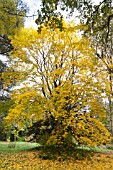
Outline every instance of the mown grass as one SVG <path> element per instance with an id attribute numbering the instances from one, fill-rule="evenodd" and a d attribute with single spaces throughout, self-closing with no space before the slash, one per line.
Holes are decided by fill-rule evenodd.
<path id="1" fill-rule="evenodd" d="M 45 148 L 41 147 L 42 146 L 41 145 L 37 143 L 23 142 L 9 142 L 11 143 L 5 142 L 0 142 L 0 152 L 23 152 L 21 151 L 36 149 L 40 150 L 40 148 L 43 148 L 41 149 L 42 153 L 46 154 L 45 153 L 45 152 L 50 154 L 54 154 L 53 155 L 57 153 L 58 155 L 62 149 L 64 149 L 63 153 L 64 152 L 66 152 L 69 156 L 70 152 L 72 154 L 71 149 L 72 150 L 75 148 L 72 148 L 67 151 L 67 149 L 65 148 L 55 148 L 57 147 L 53 148 L 55 147 L 52 148 L 52 146 Z M 75 151 L 81 154 L 83 151 L 83 153 L 87 152 L 87 153 L 89 152 L 104 153 L 108 152 L 113 150 L 113 145 L 109 145 L 107 146 L 105 147 L 107 148 L 100 147 L 96 147 L 90 148 L 82 146 L 74 149 L 77 150 Z M 15 145 L 15 147 L 10 147 L 11 144 L 12 146 Z"/>
<path id="2" fill-rule="evenodd" d="M 5 142 L 1 142 L 0 145 L 0 152 L 19 152 L 31 149 L 33 149 L 40 146 L 40 145 L 36 143 L 22 142 L 15 142 L 17 143 L 11 142 L 12 143 Z M 14 143 L 15 147 L 11 147 L 10 145 L 14 146 L 13 145 Z"/>

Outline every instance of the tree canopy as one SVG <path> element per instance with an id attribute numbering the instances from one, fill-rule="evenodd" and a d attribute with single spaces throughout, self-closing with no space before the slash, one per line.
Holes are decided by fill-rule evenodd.
<path id="1" fill-rule="evenodd" d="M 56 28 L 51 30 L 51 27 L 43 27 L 40 34 L 31 28 L 27 29 L 23 29 L 15 35 L 11 42 L 14 48 L 11 54 L 11 66 L 12 72 L 3 75 L 6 85 L 10 85 L 14 80 L 20 88 L 15 89 L 12 94 L 12 98 L 15 102 L 6 118 L 7 128 L 14 124 L 19 130 L 26 126 L 29 127 L 36 123 L 32 128 L 35 126 L 36 131 L 32 130 L 37 141 L 44 136 L 45 142 L 44 144 L 61 144 L 73 142 L 75 145 L 82 144 L 92 146 L 105 143 L 109 140 L 110 135 L 109 133 L 101 122 L 103 121 L 106 116 L 105 111 L 99 102 L 98 97 L 102 95 L 103 88 L 102 85 L 102 81 L 97 83 L 96 79 L 99 71 L 97 66 L 102 65 L 95 55 L 95 51 L 92 47 L 91 42 L 86 38 L 79 37 L 78 30 L 83 26 L 77 26 L 73 23 L 66 24 L 64 21 L 64 30 L 62 31 Z M 99 79 L 103 79 L 100 76 Z"/>
<path id="2" fill-rule="evenodd" d="M 9 93 L 11 89 L 11 86 L 4 86 L 4 82 L 1 75 L 2 75 L 3 72 L 7 72 L 9 67 L 10 67 L 10 56 L 9 58 L 10 53 L 13 48 L 13 47 L 10 42 L 9 36 L 14 36 L 19 29 L 24 26 L 24 19 L 26 12 L 27 9 L 25 4 L 23 4 L 21 0 L 0 0 L 0 54 L 2 59 L 0 59 L 0 116 L 1 122 L 0 133 L 4 132 L 3 131 L 3 119 L 7 114 L 8 110 L 13 102 L 10 100 Z M 1 137 L 0 135 L 0 140 L 2 140 Z M 7 61 L 4 61 L 4 57 L 5 59 Z M 3 135 L 2 136 L 3 138 Z"/>
<path id="3" fill-rule="evenodd" d="M 87 37 L 91 40 L 92 44 L 95 49 L 95 53 L 100 61 L 101 59 L 103 64 L 102 68 L 106 68 L 107 75 L 105 80 L 109 82 L 109 94 L 107 90 L 107 94 L 108 94 L 106 99 L 109 106 L 108 113 L 110 117 L 110 128 L 113 135 L 113 109 L 112 105 L 113 91 L 113 68 L 112 50 L 113 42 L 112 44 L 113 36 L 113 5 L 112 0 L 102 0 L 98 2 L 94 3 L 94 2 L 90 0 L 80 1 L 79 0 L 71 1 L 66 0 L 65 2 L 64 0 L 58 1 L 60 0 L 54 1 L 55 0 L 49 1 L 51 0 L 44 1 L 42 0 L 42 7 L 38 12 L 38 17 L 36 20 L 36 22 L 38 26 L 38 30 L 41 31 L 42 26 L 43 28 L 43 23 L 51 25 L 51 27 L 58 27 L 61 31 L 63 28 L 62 26 L 63 16 L 61 11 L 67 11 L 69 15 L 76 15 L 75 19 L 79 18 L 80 23 L 84 25 L 86 25 L 86 29 L 83 31 L 83 35 Z"/>
<path id="4" fill-rule="evenodd" d="M 18 30 L 22 27 L 24 26 L 24 17 L 26 13 L 26 8 L 22 2 L 21 0 L 0 0 L 0 19 L 1 17 L 0 22 L 0 54 L 8 54 L 13 47 L 12 46 L 10 43 L 10 40 L 8 38 L 9 35 L 14 35 L 17 31 Z"/>
<path id="5" fill-rule="evenodd" d="M 26 11 L 21 0 L 8 0 L 1 2 L 2 11 L 0 13 L 2 19 L 0 31 L 1 37 L 1 54 L 7 54 L 10 58 L 10 67 L 6 67 L 6 70 L 2 74 L 1 78 L 4 83 L 4 88 L 9 87 L 13 84 L 16 85 L 10 96 L 13 102 L 8 110 L 8 114 L 5 120 L 6 131 L 14 129 L 20 131 L 24 129 L 28 129 L 28 133 L 39 142 L 43 144 L 51 144 L 55 145 L 66 144 L 82 145 L 93 146 L 103 144 L 110 140 L 110 134 L 104 125 L 107 112 L 104 103 L 108 98 L 111 123 L 112 128 L 113 120 L 112 102 L 113 86 L 112 88 L 113 80 L 112 75 L 113 71 L 112 50 L 112 39 L 113 33 L 112 26 L 113 16 L 112 1 L 104 0 L 97 5 L 93 4 L 93 2 L 88 0 L 84 1 L 66 1 L 52 0 L 42 1 L 42 6 L 41 10 L 38 10 L 38 17 L 36 20 L 38 27 L 38 32 L 32 28 L 22 28 Z M 75 22 L 65 22 L 58 8 L 69 11 L 70 15 L 74 13 L 76 9 L 79 13 L 80 24 L 76 26 Z"/>
<path id="6" fill-rule="evenodd" d="M 13 47 L 10 42 L 9 36 L 14 36 L 19 29 L 24 26 L 24 17 L 26 12 L 26 8 L 22 2 L 21 0 L 0 0 L 0 18 L 0 55 L 1 53 L 3 60 L 4 58 L 3 54 L 4 55 L 7 57 L 9 56 L 10 52 L 13 48 Z M 10 64 L 8 63 L 9 61 L 7 58 L 7 64 L 2 60 L 0 60 L 0 75 L 1 85 L 0 90 L 2 93 L 1 97 L 2 95 L 3 97 L 3 93 L 5 93 L 6 89 L 4 89 L 3 84 L 3 82 L 1 78 L 1 74 L 6 71 Z"/>

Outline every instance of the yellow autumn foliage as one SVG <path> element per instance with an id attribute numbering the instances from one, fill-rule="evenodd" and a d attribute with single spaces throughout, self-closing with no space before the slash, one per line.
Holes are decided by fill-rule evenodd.
<path id="1" fill-rule="evenodd" d="M 0 34 L 3 35 L 7 35 L 5 36 L 10 35 L 15 35 L 16 32 L 22 27 L 23 27 L 24 23 L 25 10 L 21 10 L 21 12 L 18 8 L 19 2 L 16 0 L 0 0 L 0 19 L 1 17 L 0 22 Z"/>
<path id="2" fill-rule="evenodd" d="M 100 70 L 97 69 L 97 65 L 101 66 L 100 65 L 100 61 L 97 61 L 94 49 L 92 49 L 90 41 L 88 39 L 80 37 L 77 33 L 77 27 L 72 24 L 65 24 L 65 28 L 63 32 L 58 29 L 53 30 L 49 28 L 44 27 L 40 34 L 35 30 L 31 28 L 22 29 L 14 38 L 11 42 L 14 48 L 10 57 L 12 58 L 11 69 L 12 69 L 11 76 L 5 76 L 5 72 L 3 76 L 4 81 L 8 84 L 14 81 L 18 85 L 21 87 L 13 92 L 12 98 L 15 99 L 15 103 L 9 111 L 9 113 L 5 120 L 10 126 L 16 123 L 19 129 L 26 125 L 31 126 L 33 122 L 37 120 L 42 120 L 43 124 L 48 120 L 48 129 L 50 128 L 48 137 L 45 143 L 56 144 L 62 144 L 69 141 L 69 136 L 73 137 L 76 144 L 82 144 L 92 146 L 105 143 L 110 140 L 110 134 L 104 126 L 101 121 L 105 119 L 106 113 L 101 104 L 100 106 L 99 100 L 102 96 L 103 85 L 102 85 L 103 81 L 96 82 L 98 77 L 94 75 L 98 75 Z M 101 78 L 99 77 L 99 80 L 103 79 L 103 77 Z"/>

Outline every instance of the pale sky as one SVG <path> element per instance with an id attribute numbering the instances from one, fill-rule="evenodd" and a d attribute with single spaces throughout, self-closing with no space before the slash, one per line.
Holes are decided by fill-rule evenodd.
<path id="1" fill-rule="evenodd" d="M 27 3 L 27 4 L 29 8 L 29 13 L 27 14 L 28 16 L 37 15 L 37 10 L 40 9 L 41 1 L 39 0 L 23 0 L 23 2 Z M 26 17 L 25 26 L 26 27 L 32 27 L 37 28 L 37 24 L 36 26 L 35 21 L 36 17 L 28 17 L 27 19 Z"/>
<path id="2" fill-rule="evenodd" d="M 31 15 L 29 16 L 36 15 L 37 15 L 37 10 L 41 8 L 40 5 L 41 5 L 41 1 L 39 0 L 24 0 L 22 1 L 27 3 L 30 10 L 28 16 Z M 35 27 L 33 28 L 37 29 L 37 25 L 35 23 L 35 19 L 38 17 L 28 17 L 30 18 L 26 18 L 25 25 L 25 27 Z M 96 4 L 100 4 L 98 3 L 102 0 L 94 0 L 92 1 Z M 74 17 L 73 18 L 74 20 Z"/>

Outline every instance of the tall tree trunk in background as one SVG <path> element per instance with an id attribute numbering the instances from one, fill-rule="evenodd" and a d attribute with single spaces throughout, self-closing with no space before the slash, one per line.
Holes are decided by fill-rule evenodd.
<path id="1" fill-rule="evenodd" d="M 110 129 L 113 136 L 113 104 L 112 100 L 113 96 L 112 98 L 113 90 L 113 83 L 112 74 L 110 74 L 109 77 L 110 89 L 110 93 L 108 98 L 109 106 L 110 122 Z"/>

